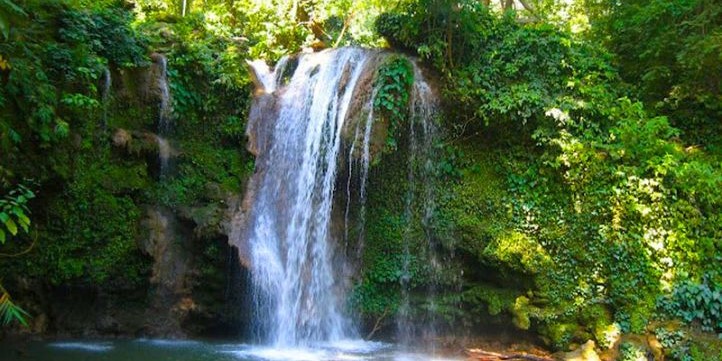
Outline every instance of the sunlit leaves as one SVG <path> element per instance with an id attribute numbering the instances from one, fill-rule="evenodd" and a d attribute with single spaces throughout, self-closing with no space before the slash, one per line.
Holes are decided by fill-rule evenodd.
<path id="1" fill-rule="evenodd" d="M 623 79 L 633 85 L 638 97 L 646 102 L 649 108 L 669 116 L 671 123 L 682 130 L 681 138 L 718 151 L 722 140 L 718 136 L 721 129 L 719 120 L 722 113 L 720 90 L 722 83 L 722 4 L 714 1 L 696 0 L 667 1 L 663 0 L 633 0 L 616 2 L 595 1 L 596 10 L 592 15 L 593 32 L 614 54 Z"/>
<path id="2" fill-rule="evenodd" d="M 390 122 L 388 135 L 387 144 L 391 149 L 396 149 L 397 146 L 395 138 L 401 122 L 407 116 L 410 91 L 413 80 L 413 69 L 411 64 L 405 57 L 392 57 L 379 68 L 375 84 L 375 88 L 374 109 L 388 118 Z"/>
<path id="3" fill-rule="evenodd" d="M 29 212 L 27 202 L 36 196 L 28 187 L 19 184 L 16 188 L 11 190 L 0 199 L 0 223 L 3 225 L 0 228 L 0 243 L 4 244 L 7 240 L 9 236 L 16 236 L 20 230 L 28 232 L 30 224 L 30 220 L 27 215 Z"/>

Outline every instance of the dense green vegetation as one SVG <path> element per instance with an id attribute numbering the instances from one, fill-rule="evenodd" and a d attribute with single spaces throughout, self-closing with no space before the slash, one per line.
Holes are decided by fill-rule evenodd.
<path id="1" fill-rule="evenodd" d="M 672 360 L 722 359 L 722 270 L 722 48 L 722 4 L 709 0 L 527 1 L 516 11 L 512 2 L 430 0 L 380 1 L 84 1 L 0 0 L 0 277 L 9 292 L 29 278 L 52 286 L 78 285 L 116 291 L 147 289 L 152 261 L 139 245 L 149 231 L 141 224 L 150 206 L 171 209 L 190 226 L 204 257 L 196 283 L 208 282 L 209 292 L 224 287 L 214 266 L 226 202 L 241 190 L 253 167 L 253 158 L 244 151 L 244 126 L 252 88 L 242 61 L 259 57 L 273 61 L 302 49 L 348 45 L 387 46 L 419 58 L 432 74 L 441 96 L 440 135 L 433 152 L 434 222 L 423 222 L 421 205 L 409 211 L 403 200 L 411 191 L 407 176 L 407 106 L 413 72 L 405 57 L 392 56 L 376 77 L 375 111 L 390 124 L 386 150 L 371 168 L 362 273 L 352 294 L 352 303 L 368 323 L 390 328 L 399 305 L 401 283 L 409 284 L 415 314 L 449 326 L 479 327 L 489 323 L 509 323 L 540 335 L 551 348 L 562 349 L 594 339 L 601 350 L 614 347 L 620 359 L 631 359 L 651 348 L 636 335 L 653 334 Z M 144 93 L 143 71 L 158 71 L 158 52 L 168 58 L 173 127 L 164 131 L 174 150 L 169 174 L 159 175 L 155 134 L 159 133 L 158 90 Z M 0 285 L 0 314 L 5 322 L 26 317 Z M 103 89 L 106 70 L 113 78 L 109 92 Z M 443 267 L 430 266 L 429 257 L 442 257 Z M 405 241 L 412 259 L 403 260 Z"/>

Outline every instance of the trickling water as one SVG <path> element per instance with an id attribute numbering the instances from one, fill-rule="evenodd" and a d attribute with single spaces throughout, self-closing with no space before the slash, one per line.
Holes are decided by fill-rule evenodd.
<path id="1" fill-rule="evenodd" d="M 160 97 L 159 102 L 158 125 L 158 135 L 156 135 L 156 139 L 159 151 L 158 155 L 160 167 L 159 173 L 161 179 L 167 178 L 170 168 L 170 163 L 172 150 L 168 140 L 172 128 L 171 117 L 172 112 L 171 107 L 170 90 L 168 82 L 167 59 L 164 55 L 158 55 L 156 59 L 156 65 L 158 68 L 157 80 L 155 86 L 156 86 Z"/>
<path id="2" fill-rule="evenodd" d="M 404 216 L 404 220 L 407 225 L 404 234 L 402 264 L 400 281 L 401 291 L 401 299 L 397 316 L 397 330 L 399 342 L 407 347 L 410 343 L 413 331 L 411 315 L 411 309 L 409 296 L 411 276 L 410 270 L 411 256 L 409 244 L 412 231 L 412 223 L 414 215 L 413 208 L 415 196 L 416 181 L 415 183 L 416 173 L 415 166 L 418 153 L 418 144 L 416 134 L 416 128 L 413 117 L 409 123 L 408 135 L 409 139 L 409 155 L 407 173 L 407 181 L 408 187 L 405 201 Z M 413 98 L 412 105 L 416 102 Z"/>
<path id="3" fill-rule="evenodd" d="M 370 149 L 372 128 L 374 121 L 374 102 L 376 95 L 376 88 L 364 107 L 364 111 L 367 115 L 363 127 L 363 134 L 360 133 L 362 122 L 357 122 L 348 159 L 348 173 L 346 193 L 346 207 L 344 219 L 344 226 L 345 232 L 344 236 L 345 244 L 345 248 L 348 249 L 349 214 L 352 201 L 351 186 L 354 175 L 353 170 L 354 160 L 356 156 L 356 146 L 359 140 L 361 141 L 361 170 L 359 173 L 359 198 L 358 202 L 359 212 L 357 222 L 357 227 L 359 231 L 358 238 L 356 241 L 356 251 L 355 258 L 360 258 L 363 247 L 365 233 L 366 201 L 367 196 L 366 190 L 371 157 Z"/>
<path id="4" fill-rule="evenodd" d="M 412 89 L 411 112 L 412 123 L 420 123 L 423 132 L 422 147 L 416 149 L 422 165 L 420 172 L 421 183 L 423 190 L 421 201 L 422 209 L 421 222 L 427 247 L 427 257 L 431 276 L 427 298 L 428 320 L 423 330 L 423 338 L 427 340 L 434 340 L 437 335 L 436 304 L 435 298 L 442 268 L 437 251 L 437 242 L 433 232 L 433 226 L 434 214 L 436 207 L 434 190 L 433 169 L 435 156 L 434 152 L 437 133 L 436 119 L 438 110 L 438 102 L 429 85 L 424 79 L 421 69 L 414 62 L 413 66 L 415 81 Z M 434 350 L 435 346 L 434 342 L 426 342 Z"/>
<path id="5" fill-rule="evenodd" d="M 167 140 L 160 136 L 156 136 L 156 141 L 158 145 L 159 152 L 160 170 L 160 175 L 161 179 L 167 176 L 168 171 L 169 167 L 169 161 L 171 154 L 171 148 Z"/>
<path id="6" fill-rule="evenodd" d="M 348 251 L 349 247 L 350 213 L 352 201 L 352 186 L 354 174 L 354 155 L 359 136 L 360 123 L 356 123 L 347 162 L 348 166 L 348 174 L 346 184 L 346 206 L 344 214 L 344 249 Z"/>
<path id="7" fill-rule="evenodd" d="M 157 59 L 160 73 L 157 79 L 157 86 L 160 92 L 159 115 L 159 135 L 165 136 L 169 133 L 171 125 L 171 112 L 170 91 L 168 83 L 167 68 L 167 58 L 161 54 Z"/>
<path id="8" fill-rule="evenodd" d="M 103 112 L 102 125 L 104 129 L 107 125 L 107 111 L 109 98 L 110 94 L 110 90 L 112 85 L 112 79 L 110 71 L 107 67 L 103 72 L 103 76 L 102 91 L 101 95 L 102 99 Z"/>
<path id="9" fill-rule="evenodd" d="M 407 225 L 404 236 L 401 276 L 401 300 L 397 317 L 397 336 L 401 344 L 408 346 L 419 329 L 423 329 L 424 339 L 434 339 L 436 334 L 434 317 L 435 311 L 434 299 L 437 280 L 433 278 L 439 274 L 441 266 L 438 259 L 432 228 L 432 224 L 435 207 L 433 178 L 434 142 L 437 136 L 435 120 L 437 114 L 438 104 L 437 100 L 419 67 L 413 63 L 414 81 L 411 91 L 408 136 L 409 140 L 407 178 L 408 187 L 405 201 L 404 218 Z M 411 311 L 410 296 L 411 272 L 410 268 L 412 256 L 410 246 L 413 236 L 414 220 L 417 208 L 421 208 L 420 220 L 427 251 L 427 262 L 431 268 L 430 272 L 432 276 L 429 292 L 427 296 L 428 322 L 419 327 L 420 321 L 412 318 Z"/>

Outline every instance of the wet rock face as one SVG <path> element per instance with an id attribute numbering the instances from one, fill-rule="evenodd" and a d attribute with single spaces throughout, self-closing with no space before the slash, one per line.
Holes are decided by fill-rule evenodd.
<path id="1" fill-rule="evenodd" d="M 153 62 L 145 74 L 144 83 L 141 88 L 145 99 L 152 104 L 158 104 L 162 111 L 168 106 L 170 99 L 167 77 L 167 60 L 164 55 L 158 53 L 154 53 L 149 56 Z"/>
<path id="2" fill-rule="evenodd" d="M 188 262 L 191 258 L 184 246 L 184 241 L 179 231 L 180 226 L 171 212 L 167 210 L 151 208 L 147 212 L 147 216 L 143 223 L 148 231 L 148 237 L 141 241 L 140 248 L 155 260 L 152 269 L 151 284 L 159 286 L 175 293 L 182 293 L 187 290 L 186 279 L 190 266 Z"/>
<path id="3" fill-rule="evenodd" d="M 276 98 L 273 94 L 266 93 L 260 81 L 256 80 L 257 89 L 253 100 L 246 129 L 247 140 L 247 150 L 256 157 L 255 173 L 246 184 L 244 196 L 240 202 L 236 200 L 232 201 L 232 211 L 229 216 L 227 231 L 231 245 L 237 248 L 242 265 L 249 269 L 251 264 L 250 249 L 247 243 L 243 241 L 246 228 L 248 213 L 255 201 L 260 182 L 269 167 L 269 150 L 277 113 Z M 258 74 L 253 78 L 258 79 Z"/>
<path id="4" fill-rule="evenodd" d="M 277 111 L 276 102 L 277 98 L 273 95 L 264 92 L 260 92 L 254 97 L 250 111 L 249 118 L 247 125 L 246 134 L 248 138 L 247 149 L 250 153 L 257 157 L 268 153 L 269 143 L 275 126 L 275 122 Z"/>

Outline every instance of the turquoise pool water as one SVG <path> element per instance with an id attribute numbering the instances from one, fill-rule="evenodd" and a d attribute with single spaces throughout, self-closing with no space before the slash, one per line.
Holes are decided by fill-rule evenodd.
<path id="1" fill-rule="evenodd" d="M 316 345 L 306 348 L 278 348 L 229 342 L 210 341 L 137 339 L 139 340 L 106 341 L 71 340 L 40 342 L 30 342 L 19 344 L 0 344 L 0 360 L 5 361 L 337 361 L 360 361 L 364 360 L 397 361 L 454 360 L 454 358 L 404 351 L 392 344 L 357 340 L 350 340 Z"/>

